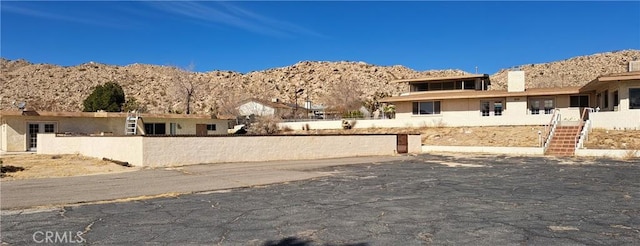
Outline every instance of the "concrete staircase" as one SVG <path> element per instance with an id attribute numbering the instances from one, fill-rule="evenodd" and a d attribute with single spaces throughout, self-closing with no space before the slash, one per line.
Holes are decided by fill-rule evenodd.
<path id="1" fill-rule="evenodd" d="M 576 135 L 582 130 L 581 125 L 571 126 L 562 126 L 558 125 L 555 130 L 554 134 L 550 141 L 545 153 L 546 155 L 561 156 L 572 156 L 575 154 L 576 142 Z"/>

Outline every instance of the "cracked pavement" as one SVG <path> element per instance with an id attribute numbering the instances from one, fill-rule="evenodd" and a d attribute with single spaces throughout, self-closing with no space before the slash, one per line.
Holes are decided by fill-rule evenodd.
<path id="1" fill-rule="evenodd" d="M 2 215 L 2 242 L 14 245 L 33 244 L 33 234 L 38 231 L 80 232 L 85 244 L 104 245 L 138 244 L 147 243 L 173 245 L 395 245 L 616 245 L 640 245 L 640 166 L 636 163 L 603 159 L 590 159 L 492 156 L 488 155 L 462 156 L 419 155 L 415 157 L 389 162 L 318 168 L 309 171 L 334 173 L 308 180 L 248 188 L 241 188 L 127 202 L 71 206 L 41 210 L 13 211 Z"/>

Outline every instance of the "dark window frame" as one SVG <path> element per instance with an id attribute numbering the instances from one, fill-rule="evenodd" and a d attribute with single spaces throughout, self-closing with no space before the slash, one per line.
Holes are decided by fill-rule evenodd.
<path id="1" fill-rule="evenodd" d="M 629 88 L 629 98 L 628 96 L 629 102 L 629 109 L 640 109 L 640 88 Z"/>
<path id="2" fill-rule="evenodd" d="M 216 131 L 216 124 L 208 124 L 206 125 L 207 127 L 207 131 Z"/>
<path id="3" fill-rule="evenodd" d="M 166 135 L 166 123 L 144 123 L 145 134 L 150 135 Z"/>
<path id="4" fill-rule="evenodd" d="M 569 99 L 569 107 L 589 107 L 589 95 L 571 95 Z"/>
<path id="5" fill-rule="evenodd" d="M 541 108 L 545 115 L 546 114 L 552 114 L 555 108 L 556 100 L 557 99 L 553 98 L 546 97 L 544 98 L 532 98 L 528 100 L 528 105 L 529 113 L 533 115 L 539 115 L 541 110 Z M 551 101 L 551 105 L 549 108 L 546 102 Z M 537 102 L 537 107 L 534 107 L 534 102 Z"/>
<path id="6" fill-rule="evenodd" d="M 416 102 L 412 102 L 413 106 L 412 114 L 415 115 L 440 115 L 441 113 L 441 101 L 420 101 Z M 426 111 L 430 108 L 425 108 L 424 110 L 420 107 L 428 105 L 431 104 L 431 106 L 430 111 Z"/>

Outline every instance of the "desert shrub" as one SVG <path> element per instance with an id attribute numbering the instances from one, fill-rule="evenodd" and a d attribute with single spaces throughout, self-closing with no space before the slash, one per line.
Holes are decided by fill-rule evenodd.
<path id="1" fill-rule="evenodd" d="M 357 110 L 351 110 L 353 111 L 349 111 L 342 114 L 342 118 L 364 118 L 364 114 L 361 111 Z"/>
<path id="2" fill-rule="evenodd" d="M 277 134 L 279 131 L 278 124 L 281 120 L 278 118 L 270 116 L 264 116 L 260 117 L 256 117 L 256 118 L 255 122 L 251 123 L 249 127 L 248 128 L 248 134 L 255 135 L 270 135 Z"/>
<path id="3" fill-rule="evenodd" d="M 109 112 L 120 112 L 122 106 L 125 102 L 125 95 L 123 90 L 121 86 L 114 82 L 109 82 L 105 84 L 97 86 L 93 91 L 83 102 L 84 107 L 83 111 L 88 112 L 95 112 L 99 110 L 103 110 Z"/>
<path id="4" fill-rule="evenodd" d="M 290 127 L 291 126 L 286 125 L 282 127 L 282 131 L 286 132 L 290 132 L 294 130 Z"/>

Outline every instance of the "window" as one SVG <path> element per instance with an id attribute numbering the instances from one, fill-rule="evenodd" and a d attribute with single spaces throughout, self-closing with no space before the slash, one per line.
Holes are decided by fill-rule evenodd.
<path id="1" fill-rule="evenodd" d="M 589 96 L 587 95 L 578 95 L 574 96 L 570 96 L 570 107 L 589 107 Z"/>
<path id="2" fill-rule="evenodd" d="M 540 110 L 543 109 L 544 114 L 552 114 L 555 106 L 554 103 L 554 99 L 548 98 L 536 98 L 534 99 L 530 99 L 529 101 L 529 105 L 530 113 L 535 115 L 540 114 Z"/>
<path id="3" fill-rule="evenodd" d="M 413 105 L 413 114 L 416 115 L 440 114 L 440 101 L 429 101 L 427 102 L 414 102 Z"/>
<path id="4" fill-rule="evenodd" d="M 491 116 L 490 112 L 493 111 L 493 115 L 496 116 L 501 116 L 504 109 L 503 104 L 503 100 L 494 100 L 492 101 L 481 101 L 481 108 L 480 108 L 482 117 L 483 116 Z"/>
<path id="5" fill-rule="evenodd" d="M 545 114 L 552 114 L 554 108 L 554 104 L 553 99 L 545 99 L 544 102 L 544 110 Z"/>
<path id="6" fill-rule="evenodd" d="M 601 93 L 597 93 L 596 96 L 596 101 L 597 107 L 599 107 L 603 104 L 601 104 L 602 97 Z"/>
<path id="7" fill-rule="evenodd" d="M 609 102 L 608 90 L 605 90 L 603 94 L 604 94 L 603 108 L 608 108 Z"/>
<path id="8" fill-rule="evenodd" d="M 454 90 L 455 88 L 455 83 L 453 82 L 444 82 L 442 85 L 442 89 L 445 90 Z"/>
<path id="9" fill-rule="evenodd" d="M 629 109 L 640 109 L 640 88 L 629 88 Z"/>
<path id="10" fill-rule="evenodd" d="M 619 105 L 619 96 L 618 91 L 614 91 L 613 94 L 613 106 L 615 107 Z"/>
<path id="11" fill-rule="evenodd" d="M 207 131 L 216 131 L 216 124 L 207 124 Z"/>
<path id="12" fill-rule="evenodd" d="M 166 134 L 166 124 L 164 123 L 146 123 L 144 124 L 145 130 L 145 134 L 156 135 L 162 135 Z"/>
<path id="13" fill-rule="evenodd" d="M 464 88 L 465 90 L 468 89 L 475 89 L 475 81 L 473 80 L 467 80 L 463 81 Z"/>
<path id="14" fill-rule="evenodd" d="M 490 102 L 488 101 L 485 101 L 481 102 L 481 115 L 484 116 L 489 116 L 490 114 Z"/>
<path id="15" fill-rule="evenodd" d="M 47 133 L 54 133 L 55 131 L 55 125 L 53 124 L 44 124 L 44 132 Z"/>
<path id="16" fill-rule="evenodd" d="M 177 133 L 177 123 L 170 123 L 170 135 L 176 135 Z"/>
<path id="17" fill-rule="evenodd" d="M 410 91 L 427 91 L 429 90 L 428 85 L 430 84 L 426 83 L 418 83 L 416 84 L 412 84 L 411 88 L 413 89 Z"/>
<path id="18" fill-rule="evenodd" d="M 494 101 L 494 115 L 497 116 L 501 116 L 502 114 L 503 109 L 503 105 L 502 101 Z"/>
<path id="19" fill-rule="evenodd" d="M 430 91 L 437 90 L 442 90 L 443 88 L 442 89 L 443 85 L 442 82 L 438 82 L 436 83 L 430 83 L 429 85 L 429 89 Z"/>

